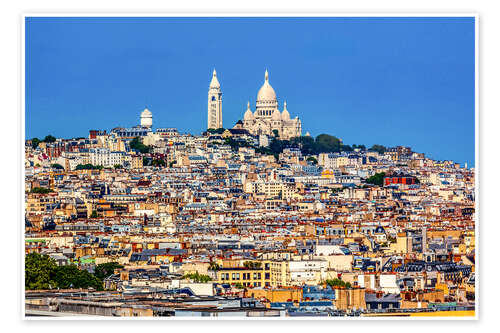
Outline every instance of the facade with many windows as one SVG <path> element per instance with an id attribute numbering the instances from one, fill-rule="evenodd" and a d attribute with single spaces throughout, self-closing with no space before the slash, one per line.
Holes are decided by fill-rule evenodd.
<path id="1" fill-rule="evenodd" d="M 106 167 L 112 167 L 116 165 L 122 166 L 124 164 L 126 157 L 126 153 L 124 152 L 111 151 L 107 148 L 93 148 L 89 150 L 90 163 L 93 165 L 98 165 Z"/>

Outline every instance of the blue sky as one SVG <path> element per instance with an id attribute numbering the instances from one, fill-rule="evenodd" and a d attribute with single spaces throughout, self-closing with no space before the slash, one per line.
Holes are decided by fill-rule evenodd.
<path id="1" fill-rule="evenodd" d="M 309 131 L 313 137 L 324 132 L 342 138 L 346 144 L 406 145 L 435 159 L 451 159 L 474 166 L 474 76 L 475 72 L 474 18 L 104 18 L 40 18 L 26 19 L 26 138 L 43 137 L 48 134 L 65 138 L 87 136 L 89 129 L 109 129 L 119 126 L 132 126 L 139 123 L 139 115 L 146 105 L 152 111 L 154 127 L 177 127 L 180 131 L 198 134 L 206 129 L 207 93 L 213 67 L 217 70 L 223 93 L 223 127 L 231 127 L 243 116 L 248 99 L 254 109 L 257 92 L 264 80 L 264 70 L 268 68 L 270 81 L 277 94 L 281 110 L 284 100 L 292 117 L 300 116 L 304 133 Z"/>

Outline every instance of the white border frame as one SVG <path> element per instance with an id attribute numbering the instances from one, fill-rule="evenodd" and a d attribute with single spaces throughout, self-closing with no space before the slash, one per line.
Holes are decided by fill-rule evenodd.
<path id="1" fill-rule="evenodd" d="M 215 10 L 201 13 L 182 11 L 163 13 L 144 12 L 130 13 L 106 12 L 102 10 L 98 13 L 87 11 L 79 13 L 71 12 L 24 12 L 20 18 L 20 49 L 21 61 L 19 70 L 21 77 L 21 99 L 20 103 L 21 107 L 20 121 L 21 127 L 19 144 L 20 148 L 19 162 L 21 166 L 20 215 L 20 237 L 21 241 L 19 254 L 21 266 L 21 277 L 24 278 L 25 240 L 25 168 L 24 164 L 25 150 L 25 114 L 26 110 L 25 101 L 26 76 L 25 69 L 25 26 L 27 17 L 59 17 L 72 18 L 95 17 L 125 18 L 130 17 L 144 18 L 151 17 L 161 17 L 165 18 L 174 17 L 196 18 L 207 17 L 221 18 L 228 17 L 325 17 L 337 18 L 341 17 L 368 18 L 386 17 L 390 18 L 431 17 L 453 17 L 474 18 L 475 48 L 475 162 L 474 170 L 475 192 L 475 316 L 471 317 L 371 317 L 111 317 L 89 316 L 37 317 L 25 317 L 25 292 L 24 283 L 21 284 L 21 319 L 27 321 L 82 320 L 97 320 L 122 321 L 126 320 L 155 321 L 224 321 L 265 320 L 278 321 L 282 320 L 299 321 L 321 320 L 325 321 L 398 321 L 402 320 L 413 321 L 429 321 L 454 320 L 475 321 L 479 320 L 479 281 L 480 275 L 479 256 L 479 170 L 479 48 L 479 13 L 473 13 L 355 13 L 337 13 L 329 11 L 322 12 L 305 10 L 284 12 L 276 10 L 238 12 L 233 10 L 222 11 Z"/>

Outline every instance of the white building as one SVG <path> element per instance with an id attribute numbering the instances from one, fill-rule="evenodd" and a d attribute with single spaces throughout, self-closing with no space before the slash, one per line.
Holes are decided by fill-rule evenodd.
<path id="1" fill-rule="evenodd" d="M 222 120 L 222 94 L 220 84 L 217 78 L 217 74 L 214 68 L 212 79 L 210 83 L 208 95 L 208 122 L 207 129 L 217 129 L 223 127 Z"/>
<path id="2" fill-rule="evenodd" d="M 368 274 L 364 273 L 359 275 L 358 276 L 358 284 L 361 288 L 365 288 L 378 291 L 381 291 L 385 293 L 400 294 L 400 289 L 397 283 L 396 275 L 391 273 L 383 274 Z"/>
<path id="3" fill-rule="evenodd" d="M 116 165 L 122 166 L 126 159 L 126 153 L 123 152 L 111 151 L 107 148 L 91 148 L 89 151 L 90 164 L 95 165 L 100 165 L 104 167 L 112 167 Z"/>
<path id="4" fill-rule="evenodd" d="M 348 156 L 339 154 L 337 153 L 320 153 L 318 156 L 318 164 L 323 167 L 327 169 L 336 169 L 345 166 L 349 164 L 349 160 Z"/>
<path id="5" fill-rule="evenodd" d="M 310 260 L 293 260 L 288 262 L 289 273 L 291 282 L 290 285 L 300 285 L 304 284 L 313 285 L 317 284 L 321 281 L 326 280 L 327 274 L 328 262 L 323 259 L 312 259 Z"/>
<path id="6" fill-rule="evenodd" d="M 252 112 L 249 101 L 244 115 L 242 128 L 254 135 L 261 135 L 263 134 L 271 136 L 277 131 L 280 139 L 288 139 L 301 136 L 301 120 L 297 117 L 291 120 L 285 100 L 282 113 L 278 108 L 278 102 L 275 91 L 269 83 L 269 76 L 266 69 L 264 83 L 258 92 L 255 112 Z"/>
<path id="7" fill-rule="evenodd" d="M 152 128 L 152 114 L 146 107 L 142 113 L 141 112 L 140 123 L 142 127 Z"/>

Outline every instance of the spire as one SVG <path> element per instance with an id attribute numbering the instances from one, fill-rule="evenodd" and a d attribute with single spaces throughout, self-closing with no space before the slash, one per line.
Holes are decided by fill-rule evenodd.
<path id="1" fill-rule="evenodd" d="M 284 105 L 284 106 L 282 114 L 282 119 L 286 121 L 290 120 L 290 115 L 287 109 L 287 104 L 285 100 Z"/>
<path id="2" fill-rule="evenodd" d="M 248 100 L 247 105 L 247 110 L 250 110 L 250 103 Z"/>
<path id="3" fill-rule="evenodd" d="M 266 68 L 265 75 L 265 81 L 268 81 L 269 77 L 267 69 Z"/>
<path id="4" fill-rule="evenodd" d="M 213 76 L 211 81 L 210 84 L 210 88 L 220 88 L 220 84 L 217 78 L 217 74 L 215 68 L 214 68 L 213 72 Z"/>

